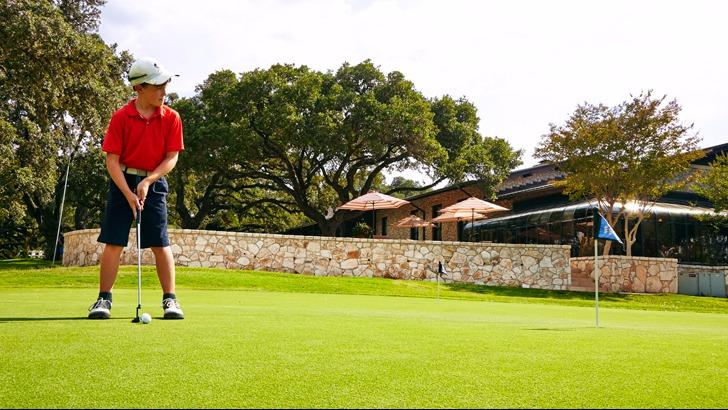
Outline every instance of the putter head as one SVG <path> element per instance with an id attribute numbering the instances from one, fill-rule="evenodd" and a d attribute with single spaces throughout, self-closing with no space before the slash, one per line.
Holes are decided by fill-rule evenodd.
<path id="1" fill-rule="evenodd" d="M 132 319 L 131 322 L 132 323 L 140 323 L 140 318 L 138 317 L 136 317 Z"/>

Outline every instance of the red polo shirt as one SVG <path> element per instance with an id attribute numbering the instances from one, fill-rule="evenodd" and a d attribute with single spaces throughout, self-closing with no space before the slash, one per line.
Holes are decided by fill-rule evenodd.
<path id="1" fill-rule="evenodd" d="M 128 167 L 152 171 L 162 162 L 167 152 L 183 151 L 184 147 L 181 117 L 177 112 L 165 105 L 160 106 L 149 119 L 144 118 L 135 108 L 135 99 L 114 113 L 110 121 L 102 146 L 104 152 L 120 155 L 120 162 Z"/>

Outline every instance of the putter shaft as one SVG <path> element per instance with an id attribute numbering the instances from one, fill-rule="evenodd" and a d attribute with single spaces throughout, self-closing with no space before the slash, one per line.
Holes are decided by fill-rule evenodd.
<path id="1" fill-rule="evenodd" d="M 139 316 L 139 312 L 141 308 L 141 246 L 140 241 L 141 235 L 140 231 L 141 223 L 141 209 L 137 209 L 137 233 L 137 253 L 138 259 L 137 263 L 138 283 L 138 304 L 136 310 L 136 315 L 132 322 L 136 323 L 140 322 Z"/>

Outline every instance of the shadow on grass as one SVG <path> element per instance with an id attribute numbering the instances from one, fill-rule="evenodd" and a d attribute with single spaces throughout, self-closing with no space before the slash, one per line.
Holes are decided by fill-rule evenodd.
<path id="1" fill-rule="evenodd" d="M 581 300 L 590 301 L 594 300 L 594 292 L 585 292 L 554 290 L 509 287 L 495 286 L 479 285 L 464 283 L 450 283 L 441 286 L 445 289 L 457 292 L 468 292 L 498 296 L 509 297 L 539 298 L 548 299 L 577 300 Z M 630 295 L 615 293 L 606 293 L 600 292 L 599 295 L 600 300 L 609 301 L 627 301 Z"/>
<path id="2" fill-rule="evenodd" d="M 78 317 L 31 317 L 33 318 L 25 317 L 0 317 L 0 323 L 11 322 L 23 322 L 46 321 L 73 321 L 78 320 L 87 321 L 92 320 L 83 315 Z M 119 317 L 121 318 L 104 319 L 107 320 L 131 320 L 131 317 Z"/>
<path id="3" fill-rule="evenodd" d="M 54 266 L 52 261 L 41 259 L 6 259 L 4 260 L 0 260 L 0 271 L 5 270 L 13 270 L 36 269 L 43 269 L 50 268 Z M 56 262 L 56 266 L 60 266 L 60 262 Z"/>

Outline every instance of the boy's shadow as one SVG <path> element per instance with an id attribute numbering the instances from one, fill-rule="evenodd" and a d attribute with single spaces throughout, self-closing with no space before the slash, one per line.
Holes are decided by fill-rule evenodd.
<path id="1" fill-rule="evenodd" d="M 0 323 L 11 322 L 22 322 L 45 321 L 69 321 L 82 320 L 87 321 L 91 320 L 84 316 L 79 316 L 77 317 L 0 317 Z M 131 318 L 123 317 L 118 317 L 111 319 L 106 320 L 128 320 Z"/>

